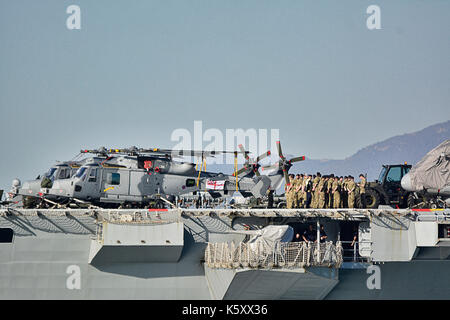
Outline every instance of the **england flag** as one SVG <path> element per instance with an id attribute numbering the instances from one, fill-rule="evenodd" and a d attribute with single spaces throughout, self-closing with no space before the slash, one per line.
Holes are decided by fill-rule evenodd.
<path id="1" fill-rule="evenodd" d="M 218 181 L 214 180 L 207 180 L 206 183 L 206 189 L 217 190 L 223 190 L 224 188 L 225 180 Z"/>

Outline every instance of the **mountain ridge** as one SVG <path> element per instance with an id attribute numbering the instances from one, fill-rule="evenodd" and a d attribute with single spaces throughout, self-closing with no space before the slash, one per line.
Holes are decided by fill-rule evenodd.
<path id="1" fill-rule="evenodd" d="M 412 165 L 418 162 L 427 153 L 432 149 L 444 141 L 450 138 L 450 119 L 444 122 L 435 124 L 414 132 L 397 135 L 375 143 L 360 149 L 352 155 L 343 159 L 312 159 L 306 158 L 305 161 L 294 163 L 289 173 L 301 173 L 314 174 L 317 172 L 324 174 L 329 174 L 333 173 L 340 176 L 351 175 L 357 179 L 360 173 L 366 174 L 369 181 L 377 179 L 380 171 L 383 164 L 401 164 L 405 162 Z M 220 171 L 227 174 L 233 173 L 233 165 L 216 165 L 212 164 L 208 166 L 208 170 L 215 171 Z M 285 155 L 288 159 L 293 157 L 293 155 Z"/>
<path id="2" fill-rule="evenodd" d="M 356 177 L 361 173 L 366 174 L 369 180 L 376 179 L 383 164 L 398 164 L 406 162 L 413 165 L 419 161 L 427 153 L 432 149 L 447 139 L 450 139 L 450 120 L 444 122 L 432 125 L 418 131 L 394 136 L 384 140 L 359 149 L 356 153 L 344 159 L 339 160 L 315 159 L 308 159 L 303 162 L 294 164 L 290 172 L 293 173 L 301 172 L 312 173 L 320 172 L 324 174 L 334 173 L 338 175 L 352 175 Z"/>

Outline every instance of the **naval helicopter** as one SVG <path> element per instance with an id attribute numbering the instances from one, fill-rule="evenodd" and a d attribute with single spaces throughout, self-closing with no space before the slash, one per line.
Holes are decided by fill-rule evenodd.
<path id="1" fill-rule="evenodd" d="M 22 184 L 19 179 L 14 179 L 12 185 L 12 190 L 8 194 L 8 202 L 15 203 L 22 203 L 26 207 L 37 205 L 44 192 L 49 188 L 50 188 L 55 181 L 70 179 L 76 171 L 83 165 L 84 160 L 78 161 L 72 160 L 70 161 L 57 162 L 44 173 L 38 176 L 33 180 L 27 180 Z M 51 200 L 51 196 L 49 196 L 47 200 Z"/>
<path id="2" fill-rule="evenodd" d="M 263 198 L 269 190 L 274 190 L 280 186 L 284 178 L 288 182 L 287 173 L 293 162 L 305 160 L 304 156 L 288 160 L 283 156 L 280 143 L 276 142 L 280 159 L 274 166 L 266 167 L 270 169 L 276 169 L 265 175 L 259 173 L 259 161 L 270 155 L 269 151 L 253 160 L 248 157 L 248 151 L 243 150 L 242 145 L 240 151 L 204 151 L 161 149 L 139 149 L 135 147 L 120 149 L 107 149 L 103 148 L 92 150 L 84 149 L 79 153 L 86 154 L 95 154 L 97 157 L 88 158 L 70 179 L 55 180 L 50 188 L 40 191 L 45 199 L 50 199 L 57 203 L 66 203 L 72 199 L 79 203 L 86 203 L 101 207 L 119 207 L 124 208 L 149 207 L 156 203 L 161 207 L 161 199 L 173 200 L 177 196 L 204 191 L 208 192 L 213 198 L 224 197 L 238 191 L 245 197 Z M 195 163 L 174 161 L 175 157 L 192 156 L 201 158 L 203 162 L 208 157 L 224 154 L 231 153 L 237 158 L 238 154 L 243 154 L 246 159 L 243 167 L 239 170 L 235 167 L 235 172 L 231 176 L 221 173 L 199 170 Z"/>
<path id="3" fill-rule="evenodd" d="M 410 192 L 408 196 L 407 203 L 410 208 L 439 208 L 450 207 L 450 139 L 443 142 L 430 151 L 415 165 L 411 169 L 401 180 L 401 185 L 403 189 Z"/>

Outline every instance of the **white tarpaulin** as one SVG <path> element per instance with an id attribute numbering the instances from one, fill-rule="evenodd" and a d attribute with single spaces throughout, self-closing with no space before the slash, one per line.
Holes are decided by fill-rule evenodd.
<path id="1" fill-rule="evenodd" d="M 411 185 L 416 189 L 442 189 L 446 186 L 450 185 L 450 140 L 446 140 L 435 148 L 426 154 L 423 159 L 414 166 L 412 168 L 409 173 L 411 180 Z"/>
<path id="2" fill-rule="evenodd" d="M 294 231 L 292 227 L 288 225 L 270 225 L 258 230 L 243 230 L 235 231 L 235 233 L 239 233 L 243 234 L 252 235 L 248 243 L 253 250 L 260 246 L 268 248 L 273 248 L 275 243 L 280 242 L 291 242 L 294 236 Z"/>

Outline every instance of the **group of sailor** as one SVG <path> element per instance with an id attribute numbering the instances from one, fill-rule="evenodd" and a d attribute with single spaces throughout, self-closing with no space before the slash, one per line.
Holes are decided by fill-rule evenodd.
<path id="1" fill-rule="evenodd" d="M 367 183 L 364 175 L 360 173 L 360 183 L 355 183 L 353 176 L 338 177 L 333 174 L 322 176 L 319 172 L 315 175 L 308 174 L 289 174 L 290 183 L 285 185 L 286 206 L 288 209 L 295 208 L 314 208 L 318 209 L 333 208 L 355 208 L 355 205 L 362 208 L 365 208 L 365 191 Z"/>

